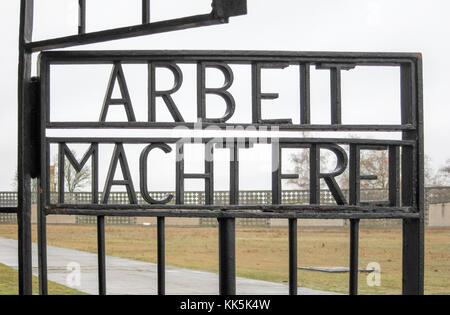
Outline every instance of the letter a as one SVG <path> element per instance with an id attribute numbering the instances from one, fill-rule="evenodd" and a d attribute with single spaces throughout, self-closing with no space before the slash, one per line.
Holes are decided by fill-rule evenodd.
<path id="1" fill-rule="evenodd" d="M 127 193 L 131 204 L 138 204 L 138 202 L 128 164 L 123 145 L 122 143 L 117 143 L 114 150 L 106 180 L 102 201 L 103 204 L 107 204 L 111 190 L 112 185 L 121 185 L 126 187 Z M 123 180 L 114 180 L 115 173 L 119 162 L 122 170 Z"/>
<path id="2" fill-rule="evenodd" d="M 100 118 L 100 122 L 105 122 L 108 111 L 110 105 L 123 105 L 125 109 L 127 116 L 129 122 L 135 122 L 136 120 L 133 110 L 130 96 L 128 90 L 122 66 L 120 62 L 115 62 L 110 78 L 101 113 Z M 112 95 L 116 81 L 118 81 L 122 97 L 118 99 L 113 99 Z"/>

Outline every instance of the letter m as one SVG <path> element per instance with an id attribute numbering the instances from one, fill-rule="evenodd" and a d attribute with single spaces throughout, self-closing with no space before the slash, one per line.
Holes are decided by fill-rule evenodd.
<path id="1" fill-rule="evenodd" d="M 65 143 L 59 143 L 58 164 L 58 177 L 59 199 L 59 203 L 65 203 L 65 192 L 66 172 L 66 168 L 65 161 L 67 160 L 73 168 L 76 172 L 76 174 L 79 174 L 85 166 L 88 160 L 91 158 L 91 183 L 92 203 L 98 203 L 98 143 L 92 143 L 84 155 L 80 162 L 77 161 L 73 153 Z"/>

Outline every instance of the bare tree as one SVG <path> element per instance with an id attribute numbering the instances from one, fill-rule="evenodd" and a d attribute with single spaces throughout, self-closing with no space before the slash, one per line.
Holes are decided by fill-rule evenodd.
<path id="1" fill-rule="evenodd" d="M 294 169 L 293 173 L 299 175 L 298 179 L 289 179 L 288 183 L 299 189 L 304 190 L 309 189 L 310 181 L 310 153 L 308 149 L 303 149 L 297 153 L 291 154 L 290 158 L 290 162 L 294 165 Z M 320 155 L 320 163 L 322 169 L 329 164 L 329 160 L 330 155 L 328 151 L 322 151 Z M 325 187 L 326 185 L 323 181 L 320 186 Z"/>
<path id="2" fill-rule="evenodd" d="M 450 160 L 449 158 L 446 162 L 446 163 L 447 164 L 440 168 L 434 177 L 434 185 L 437 186 L 446 186 L 450 185 Z"/>
<path id="3" fill-rule="evenodd" d="M 372 150 L 361 150 L 360 165 L 360 173 L 363 175 L 377 175 L 377 180 L 365 180 L 361 181 L 361 188 L 364 189 L 379 188 L 384 189 L 388 188 L 389 182 L 389 155 L 387 150 L 382 150 L 378 151 Z M 294 165 L 294 170 L 295 174 L 299 174 L 299 179 L 293 179 L 289 180 L 289 183 L 300 189 L 309 189 L 309 150 L 302 150 L 302 152 L 291 155 L 290 160 Z M 321 169 L 333 167 L 332 158 L 333 154 L 324 149 L 321 153 L 320 159 Z M 344 173 L 337 177 L 336 179 L 339 185 L 343 189 L 348 189 L 349 185 L 349 170 L 348 166 Z M 323 180 L 320 186 L 325 187 Z"/>
<path id="4" fill-rule="evenodd" d="M 91 179 L 91 168 L 87 165 L 78 173 L 72 166 L 69 160 L 65 156 L 64 169 L 64 183 L 65 191 L 71 193 L 79 191 L 90 183 Z M 59 167 L 58 163 L 54 163 L 55 167 L 55 177 L 59 179 Z M 77 158 L 75 151 L 71 150 L 74 157 Z M 58 156 L 54 157 L 54 161 L 58 161 Z"/>

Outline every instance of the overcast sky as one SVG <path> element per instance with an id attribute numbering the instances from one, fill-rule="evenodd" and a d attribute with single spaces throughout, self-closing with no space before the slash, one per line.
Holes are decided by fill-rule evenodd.
<path id="1" fill-rule="evenodd" d="M 286 0 L 271 1 L 267 0 L 248 0 L 248 15 L 231 19 L 229 24 L 187 30 L 74 48 L 79 49 L 196 49 L 330 51 L 403 52 L 419 52 L 423 54 L 424 68 L 425 151 L 431 158 L 436 169 L 450 157 L 448 146 L 450 107 L 448 103 L 450 60 L 447 56 L 450 46 L 448 39 L 450 24 L 448 17 L 450 2 L 446 0 L 423 1 L 415 0 L 322 0 L 308 1 Z M 0 27 L 2 31 L 1 88 L 0 122 L 3 130 L 0 135 L 1 147 L 0 190 L 10 190 L 16 168 L 17 150 L 17 61 L 19 14 L 19 1 L 0 1 Z M 77 28 L 77 0 L 35 0 L 36 7 L 34 40 L 74 34 Z M 94 31 L 111 27 L 138 24 L 140 19 L 140 0 L 88 0 L 87 31 Z M 152 0 L 152 21 L 209 12 L 210 0 Z M 395 72 L 386 69 L 379 72 L 354 74 L 353 83 L 363 77 L 368 82 L 378 81 L 388 100 L 398 101 L 398 93 L 392 87 L 398 79 Z M 280 92 L 280 103 L 294 96 L 279 90 L 284 87 L 277 85 L 276 74 L 270 81 L 269 89 Z M 380 102 L 379 106 L 389 106 L 376 90 L 356 95 Z M 350 99 L 352 87 L 343 88 L 344 111 L 347 94 L 349 107 L 353 104 Z M 321 106 L 323 97 L 317 93 L 312 105 Z M 318 82 L 324 82 L 324 74 L 316 74 Z M 382 120 L 376 113 L 365 115 Z M 391 114 L 396 115 L 399 109 L 393 108 Z M 104 96 L 105 91 L 92 89 Z M 105 75 L 99 72 L 99 78 Z"/>

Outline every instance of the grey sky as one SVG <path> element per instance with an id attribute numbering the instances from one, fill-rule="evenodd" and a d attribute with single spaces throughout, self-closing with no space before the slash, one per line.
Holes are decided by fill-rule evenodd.
<path id="1" fill-rule="evenodd" d="M 450 45 L 447 40 L 450 27 L 448 16 L 450 2 L 446 0 L 420 1 L 416 0 L 325 0 L 307 1 L 285 0 L 272 1 L 264 0 L 248 0 L 248 15 L 231 19 L 229 24 L 182 31 L 75 48 L 80 49 L 199 49 L 264 50 L 326 51 L 419 52 L 423 53 L 424 64 L 425 151 L 433 160 L 433 165 L 437 167 L 450 157 L 447 145 L 450 132 L 448 97 L 448 74 L 450 70 L 450 60 L 446 55 Z M 19 15 L 19 1 L 0 1 L 0 25 L 2 32 L 2 57 L 0 61 L 2 71 L 0 117 L 2 132 L 0 136 L 2 161 L 0 190 L 10 190 L 16 167 L 17 115 L 17 46 Z M 36 0 L 35 39 L 76 33 L 76 0 Z M 138 24 L 140 17 L 139 10 L 140 0 L 115 1 L 89 0 L 87 29 L 92 31 L 119 25 Z M 208 12 L 210 0 L 179 1 L 153 0 L 152 19 L 157 20 L 192 14 Z M 368 80 L 381 81 L 382 87 L 388 89 L 392 86 L 383 78 L 392 78 L 392 73 L 370 73 Z M 275 75 L 270 81 L 269 90 L 278 89 Z M 101 12 L 95 6 L 110 3 L 109 9 Z M 367 91 L 369 99 L 377 99 L 377 92 Z M 280 90 L 280 95 L 287 99 L 292 96 Z M 395 100 L 397 96 L 393 90 L 388 95 Z M 360 98 L 365 95 L 363 90 L 356 97 Z M 319 106 L 322 102 L 319 98 L 315 101 Z"/>

